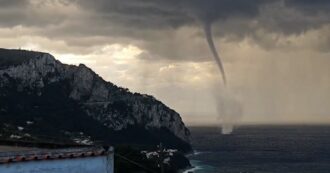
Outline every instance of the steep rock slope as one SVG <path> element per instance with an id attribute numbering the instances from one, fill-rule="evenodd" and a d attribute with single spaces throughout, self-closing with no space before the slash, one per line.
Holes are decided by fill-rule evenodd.
<path id="1" fill-rule="evenodd" d="M 93 143 L 91 142 L 100 141 L 104 143 L 134 143 L 140 145 L 153 145 L 161 142 L 165 144 L 169 147 L 174 147 L 185 150 L 190 150 L 189 139 L 190 133 L 183 123 L 179 114 L 151 96 L 130 92 L 126 89 L 105 81 L 90 69 L 84 65 L 75 66 L 63 64 L 55 59 L 52 55 L 46 53 L 17 50 L 0 49 L 0 115 L 2 134 L 3 137 L 12 138 L 31 138 L 40 139 L 40 136 L 59 137 L 78 142 Z"/>

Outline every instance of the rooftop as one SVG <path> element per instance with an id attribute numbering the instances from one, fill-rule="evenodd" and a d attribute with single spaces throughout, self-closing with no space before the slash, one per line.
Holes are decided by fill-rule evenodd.
<path id="1" fill-rule="evenodd" d="M 8 163 L 13 162 L 34 161 L 36 160 L 65 159 L 85 157 L 92 157 L 97 156 L 106 155 L 112 152 L 113 152 L 112 148 L 104 147 L 99 147 L 95 146 L 85 147 L 70 148 L 62 149 L 47 149 L 29 148 L 9 146 L 0 146 L 0 164 Z"/>

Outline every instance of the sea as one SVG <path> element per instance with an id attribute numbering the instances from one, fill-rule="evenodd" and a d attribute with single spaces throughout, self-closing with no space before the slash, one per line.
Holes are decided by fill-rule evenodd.
<path id="1" fill-rule="evenodd" d="M 198 173 L 330 173 L 330 125 L 247 125 L 238 127 L 229 135 L 222 135 L 220 127 L 190 127 L 192 135 L 192 143 L 195 153 L 187 155 L 193 166 L 190 170 L 186 170 L 185 173 L 191 172 Z"/>

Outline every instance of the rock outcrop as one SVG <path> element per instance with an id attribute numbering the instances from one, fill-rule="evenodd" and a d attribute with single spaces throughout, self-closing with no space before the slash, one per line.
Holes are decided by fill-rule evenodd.
<path id="1" fill-rule="evenodd" d="M 139 137 L 146 137 L 145 141 L 160 140 L 154 142 L 163 142 L 175 147 L 178 140 L 181 145 L 189 146 L 189 140 L 190 132 L 185 126 L 179 114 L 151 96 L 137 93 L 131 93 L 128 89 L 119 87 L 109 82 L 105 81 L 89 68 L 82 64 L 76 66 L 63 64 L 55 59 L 52 55 L 46 53 L 17 50 L 0 49 L 0 113 L 3 123 L 9 126 L 23 126 L 27 121 L 32 122 L 36 122 L 32 125 L 26 125 L 25 129 L 30 129 L 29 134 L 38 131 L 42 131 L 43 124 L 36 125 L 38 121 L 45 123 L 45 120 L 52 121 L 49 116 L 55 117 L 55 119 L 65 115 L 63 121 L 88 121 L 101 129 L 103 136 L 96 139 L 101 140 L 116 133 L 120 134 L 130 129 L 138 133 L 134 128 L 152 135 L 151 137 L 146 134 L 140 134 Z M 87 133 L 90 138 L 100 135 L 90 132 L 80 125 L 81 133 Z M 65 133 L 76 133 L 68 129 L 57 129 L 57 131 Z M 168 141 L 163 141 L 166 139 L 175 139 L 171 145 L 172 140 Z M 16 122 L 10 121 L 16 118 L 20 119 Z M 119 141 L 126 143 L 124 138 Z M 157 133 L 167 134 L 158 136 Z M 52 126 L 51 122 L 46 123 Z M 140 142 L 145 139 L 139 139 Z M 87 122 L 81 124 L 89 124 Z M 29 114 L 25 116 L 22 114 Z M 58 127 L 51 127 L 55 129 Z M 109 130 L 109 132 L 103 132 Z"/>

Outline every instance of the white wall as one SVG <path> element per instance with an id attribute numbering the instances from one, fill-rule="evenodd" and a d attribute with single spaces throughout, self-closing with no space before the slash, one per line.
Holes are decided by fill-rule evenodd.
<path id="1" fill-rule="evenodd" d="M 91 157 L 77 158 L 69 159 L 51 160 L 31 161 L 21 162 L 5 164 L 0 164 L 0 173 L 113 173 L 113 160 L 114 162 L 113 154 L 107 155 Z"/>

